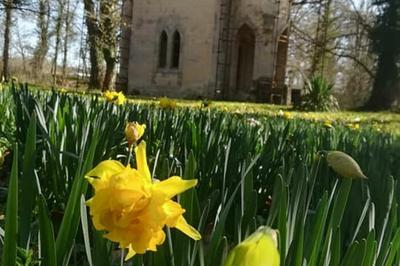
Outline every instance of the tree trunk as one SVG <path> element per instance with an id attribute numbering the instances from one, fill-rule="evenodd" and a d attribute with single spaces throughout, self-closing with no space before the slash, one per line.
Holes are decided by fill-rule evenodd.
<path id="1" fill-rule="evenodd" d="M 66 6 L 67 10 L 66 9 L 65 24 L 65 33 L 64 40 L 63 55 L 62 74 L 62 79 L 64 83 L 65 81 L 67 64 L 68 49 L 69 41 L 69 37 L 71 33 L 71 26 L 72 14 L 70 11 L 70 0 L 67 0 Z"/>
<path id="2" fill-rule="evenodd" d="M 90 66 L 91 64 L 90 72 L 89 89 L 93 89 L 100 88 L 100 55 L 98 46 L 99 44 L 99 31 L 97 23 L 97 19 L 94 2 L 93 0 L 84 0 L 84 4 L 86 24 L 88 33 L 89 50 L 90 58 Z"/>
<path id="3" fill-rule="evenodd" d="M 53 86 L 56 85 L 57 81 L 57 73 L 58 57 L 61 41 L 61 35 L 62 25 L 64 14 L 64 8 L 65 4 L 64 0 L 61 0 L 57 2 L 59 3 L 57 18 L 55 29 L 56 38 L 55 45 L 55 52 L 53 62 L 53 69 L 52 73 L 53 77 Z"/>
<path id="4" fill-rule="evenodd" d="M 396 70 L 397 68 L 396 62 L 391 51 L 385 51 L 379 56 L 378 61 L 377 72 L 375 78 L 373 89 L 371 95 L 367 104 L 367 108 L 374 110 L 382 110 L 391 108 L 392 103 L 395 102 L 398 96 L 396 92 L 400 91 L 400 78 L 394 79 L 394 80 L 388 77 L 395 77 L 399 75 Z"/>
<path id="5" fill-rule="evenodd" d="M 315 35 L 314 39 L 315 41 L 313 45 L 313 55 L 311 59 L 311 66 L 309 75 L 312 76 L 314 76 L 317 71 L 317 67 L 320 60 L 320 45 L 319 40 L 320 42 L 321 21 L 322 5 L 322 0 L 318 4 L 317 24 L 316 28 Z"/>
<path id="6" fill-rule="evenodd" d="M 323 33 L 321 41 L 321 56 L 320 61 L 321 59 L 320 66 L 320 74 L 321 76 L 325 76 L 325 67 L 327 56 L 328 42 L 327 40 L 328 36 L 328 32 L 331 25 L 330 21 L 331 17 L 331 6 L 332 0 L 327 0 L 324 6 L 323 23 Z"/>
<path id="7" fill-rule="evenodd" d="M 383 12 L 378 14 L 375 27 L 371 33 L 373 43 L 373 47 L 378 56 L 377 70 L 372 93 L 366 107 L 374 110 L 387 109 L 391 108 L 393 104 L 399 104 L 400 92 L 400 29 L 398 26 L 400 22 L 400 2 L 396 0 L 397 1 L 382 1 L 380 5 L 384 6 Z"/>
<path id="8" fill-rule="evenodd" d="M 36 48 L 33 55 L 32 66 L 33 74 L 35 78 L 38 78 L 41 73 L 42 74 L 44 61 L 48 50 L 48 37 L 49 21 L 50 13 L 49 0 L 40 0 L 39 5 L 38 22 L 39 36 L 39 40 Z"/>
<path id="9" fill-rule="evenodd" d="M 108 90 L 113 86 L 111 86 L 114 75 L 114 73 L 116 62 L 115 56 L 110 49 L 108 49 L 104 48 L 103 51 L 104 58 L 106 63 L 106 67 L 104 79 L 102 89 L 102 91 Z"/>
<path id="10" fill-rule="evenodd" d="M 325 72 L 327 57 L 327 52 L 329 44 L 328 40 L 328 36 L 331 25 L 331 8 L 332 0 L 325 0 L 327 1 L 322 0 L 319 4 L 318 11 L 318 15 L 317 26 L 315 35 L 314 54 L 312 58 L 312 63 L 310 72 L 311 76 L 317 74 L 321 76 L 325 76 Z"/>
<path id="11" fill-rule="evenodd" d="M 102 0 L 100 4 L 100 29 L 102 42 L 102 50 L 104 59 L 106 63 L 106 68 L 102 88 L 103 91 L 111 89 L 114 76 L 115 67 L 116 63 L 116 41 L 117 31 L 119 24 L 119 18 L 114 14 L 119 14 L 116 11 L 116 4 L 117 4 L 115 0 Z"/>
<path id="12" fill-rule="evenodd" d="M 4 36 L 3 57 L 3 65 L 2 76 L 6 82 L 9 80 L 9 48 L 11 39 L 10 32 L 12 24 L 11 18 L 12 14 L 12 8 L 13 0 L 7 0 L 4 2 L 5 10 L 5 20 L 4 27 L 5 25 Z"/>

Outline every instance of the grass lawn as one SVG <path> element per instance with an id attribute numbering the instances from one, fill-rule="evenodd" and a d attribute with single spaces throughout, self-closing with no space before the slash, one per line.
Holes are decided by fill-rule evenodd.
<path id="1" fill-rule="evenodd" d="M 302 119 L 331 124 L 334 126 L 340 124 L 355 129 L 366 127 L 375 130 L 393 134 L 400 135 L 400 113 L 388 112 L 372 112 L 350 111 L 324 112 L 306 112 L 294 110 L 291 106 L 285 105 L 277 105 L 261 103 L 240 102 L 224 101 L 210 100 L 207 108 L 240 115 L 244 115 L 256 117 L 272 117 L 281 116 L 290 119 Z M 149 97 L 133 96 L 127 95 L 128 103 L 151 105 L 159 105 L 159 98 L 155 97 Z M 198 109 L 202 108 L 203 102 L 199 100 L 169 99 L 176 103 L 177 107 L 182 107 Z M 102 92 L 97 90 L 90 93 L 90 95 L 98 95 Z M 78 92 L 87 95 L 87 92 L 80 90 Z M 75 92 L 67 91 L 70 94 Z"/>
<path id="2" fill-rule="evenodd" d="M 363 112 L 349 111 L 327 112 L 306 112 L 293 110 L 292 106 L 282 105 L 276 105 L 259 103 L 239 102 L 217 101 L 209 101 L 209 108 L 240 115 L 272 117 L 281 116 L 290 119 L 302 119 L 329 123 L 333 125 L 338 124 L 344 125 L 353 128 L 363 127 L 364 126 L 388 133 L 400 134 L 400 114 L 392 112 Z M 176 103 L 178 107 L 182 107 L 199 109 L 202 108 L 202 101 L 191 100 L 173 99 Z M 159 105 L 159 98 L 145 98 L 134 97 L 129 98 L 128 102 L 137 104 Z"/>
<path id="3" fill-rule="evenodd" d="M 356 130 L 365 128 L 391 134 L 400 135 L 400 113 L 390 112 L 389 111 L 381 112 L 346 111 L 346 110 L 334 112 L 307 112 L 295 110 L 290 105 L 277 105 L 262 103 L 240 102 L 213 100 L 209 100 L 207 108 L 204 108 L 202 100 L 168 99 L 175 102 L 178 108 L 209 109 L 214 110 L 252 117 L 275 117 L 280 116 L 289 119 L 296 119 L 307 120 L 329 124 L 334 127 L 338 125 L 348 127 Z M 127 95 L 127 102 L 133 104 L 153 105 L 158 106 L 161 98 L 154 97 L 136 96 Z M 102 91 L 96 90 L 89 92 L 83 90 L 73 91 L 65 89 L 58 89 L 67 94 L 96 95 L 100 95 Z M 29 88 L 35 90 L 49 90 L 49 88 L 30 86 Z"/>

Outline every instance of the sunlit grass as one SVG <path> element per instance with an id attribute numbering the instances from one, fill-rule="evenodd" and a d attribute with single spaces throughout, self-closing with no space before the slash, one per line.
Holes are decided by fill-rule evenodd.
<path id="1" fill-rule="evenodd" d="M 326 112 L 306 112 L 293 110 L 293 107 L 289 105 L 277 105 L 261 103 L 238 102 L 214 100 L 208 100 L 208 106 L 205 108 L 202 100 L 172 99 L 175 101 L 178 108 L 208 109 L 231 113 L 239 115 L 243 115 L 271 117 L 282 116 L 283 111 L 290 114 L 290 118 L 297 119 L 302 119 L 314 121 L 335 123 L 350 127 L 357 123 L 361 127 L 367 126 L 367 128 L 387 133 L 400 134 L 400 113 L 388 112 L 372 112 L 350 111 Z M 129 104 L 140 104 L 154 106 L 159 106 L 161 97 L 154 97 L 132 96 L 127 95 L 127 99 Z M 89 93 L 82 90 L 76 92 L 69 90 L 68 93 L 77 93 L 81 95 L 101 95 L 101 91 L 93 91 Z"/>

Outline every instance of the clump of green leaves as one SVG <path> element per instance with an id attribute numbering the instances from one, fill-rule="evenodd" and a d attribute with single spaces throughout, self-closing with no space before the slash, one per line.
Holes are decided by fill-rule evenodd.
<path id="1" fill-rule="evenodd" d="M 301 110 L 310 111 L 333 111 L 339 109 L 338 103 L 336 99 L 332 94 L 332 91 L 334 87 L 334 83 L 328 82 L 324 77 L 316 75 L 307 80 L 305 86 L 305 90 L 306 92 L 302 99 L 300 107 Z"/>
<path id="2" fill-rule="evenodd" d="M 41 265 L 114 265 L 113 260 L 125 257 L 91 225 L 85 201 L 92 194 L 83 175 L 102 160 L 113 158 L 126 162 L 127 145 L 123 131 L 128 120 L 146 124 L 146 132 L 143 137 L 148 144 L 147 151 L 152 177 L 159 179 L 177 174 L 187 179 L 199 179 L 195 190 L 185 192 L 178 199 L 185 211 L 185 219 L 202 233 L 202 241 L 193 242 L 175 231 L 166 231 L 167 239 L 157 252 L 134 257 L 130 263 L 134 265 L 158 265 L 162 266 L 183 265 L 222 265 L 230 249 L 253 233 L 259 226 L 266 225 L 279 231 L 278 238 L 281 265 L 400 265 L 400 231 L 398 227 L 399 199 L 400 188 L 397 184 L 400 174 L 399 162 L 400 136 L 377 131 L 363 126 L 356 130 L 337 122 L 333 128 L 326 128 L 321 122 L 295 116 L 288 118 L 284 116 L 250 116 L 239 109 L 232 113 L 215 109 L 216 101 L 205 112 L 196 100 L 196 108 L 165 109 L 155 105 L 136 104 L 114 105 L 93 94 L 87 95 L 22 88 L 10 90 L 12 96 L 5 109 L 15 108 L 15 144 L 12 149 L 13 165 L 7 179 L 9 183 L 4 222 L 0 221 L 0 248 L 3 255 L 0 265 L 16 265 L 19 258 L 17 246 L 33 251 L 33 259 L 40 260 Z M 339 179 L 317 155 L 317 150 L 340 150 L 351 154 L 368 177 L 367 181 Z M 5 234 L 4 245 L 1 239 L 3 230 Z M 360 113 L 361 120 L 369 114 Z"/>
<path id="3" fill-rule="evenodd" d="M 26 250 L 18 247 L 17 250 L 17 266 L 34 266 L 39 265 L 39 261 L 35 259 L 34 254 L 35 253 L 31 250 Z"/>
<path id="4" fill-rule="evenodd" d="M 0 83 L 0 144 L 0 179 L 5 167 L 4 167 L 6 160 L 7 155 L 10 154 L 11 144 L 14 140 L 15 124 L 15 118 L 13 113 L 14 109 L 14 104 L 13 104 L 11 91 L 7 87 Z M 10 169 L 5 169 L 6 170 Z"/>

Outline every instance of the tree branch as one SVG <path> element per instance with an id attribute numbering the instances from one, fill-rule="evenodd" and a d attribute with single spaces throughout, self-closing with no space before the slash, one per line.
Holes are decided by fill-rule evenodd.
<path id="1" fill-rule="evenodd" d="M 338 46 L 336 46 L 332 49 L 328 49 L 320 44 L 320 43 L 311 37 L 300 29 L 294 25 L 292 25 L 292 29 L 295 31 L 299 32 L 298 36 L 304 40 L 316 45 L 321 48 L 323 48 L 324 52 L 330 53 L 332 55 L 337 56 L 342 58 L 346 58 L 350 59 L 363 68 L 366 73 L 372 78 L 375 76 L 374 72 L 369 68 L 367 67 L 365 63 L 355 56 L 347 53 L 340 53 L 336 51 L 335 50 L 335 49 L 342 50 L 346 50 L 345 48 Z"/>

